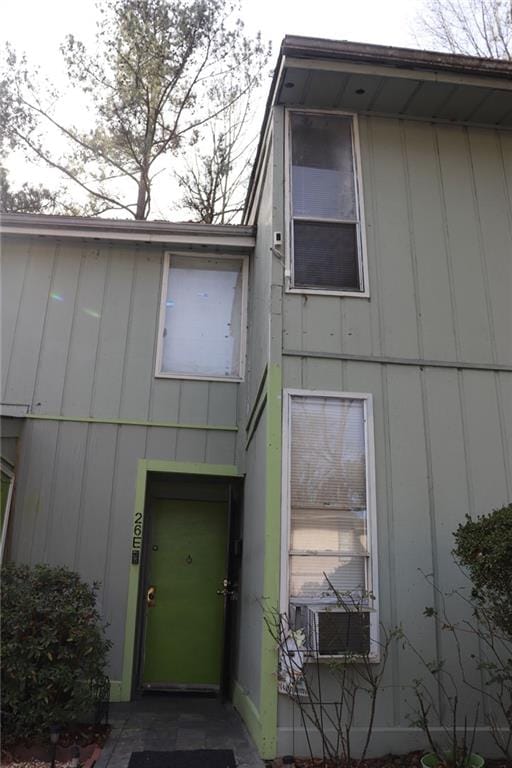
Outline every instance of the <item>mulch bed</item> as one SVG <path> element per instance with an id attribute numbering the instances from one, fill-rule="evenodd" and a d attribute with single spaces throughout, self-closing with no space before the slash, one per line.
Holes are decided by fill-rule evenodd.
<path id="1" fill-rule="evenodd" d="M 86 725 L 76 724 L 62 729 L 56 751 L 56 768 L 65 768 L 70 765 L 72 757 L 71 749 L 77 744 L 80 748 L 80 765 L 92 768 L 100 753 L 112 728 L 108 725 Z M 3 743 L 1 757 L 1 765 L 5 768 L 47 768 L 52 756 L 52 746 L 47 739 L 40 738 L 31 742 L 26 741 L 13 744 Z"/>
<path id="2" fill-rule="evenodd" d="M 295 758 L 294 768 L 421 768 L 421 758 L 425 751 L 416 751 L 401 755 L 387 755 L 376 758 L 368 758 L 363 763 L 353 760 L 351 766 L 342 766 L 338 763 L 329 760 L 323 761 L 322 758 Z M 485 768 L 512 768 L 512 762 L 501 759 L 486 759 L 485 764 Z M 269 768 L 291 768 L 282 762 L 282 758 L 279 758 L 268 764 Z"/>

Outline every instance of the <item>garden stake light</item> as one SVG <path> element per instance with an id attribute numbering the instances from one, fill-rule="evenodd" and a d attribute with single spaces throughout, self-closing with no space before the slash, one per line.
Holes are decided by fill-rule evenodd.
<path id="1" fill-rule="evenodd" d="M 51 768 L 55 768 L 55 764 L 57 745 L 59 740 L 60 734 L 60 725 L 55 724 L 50 727 L 50 740 L 52 747 Z"/>

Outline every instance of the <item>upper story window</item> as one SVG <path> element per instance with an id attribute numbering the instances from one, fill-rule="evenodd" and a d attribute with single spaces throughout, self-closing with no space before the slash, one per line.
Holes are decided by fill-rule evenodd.
<path id="1" fill-rule="evenodd" d="M 324 292 L 354 295 L 368 295 L 360 210 L 360 182 L 358 178 L 355 133 L 355 120 L 353 116 L 321 113 L 290 112 L 290 157 L 289 188 L 291 227 L 291 240 L 290 289 L 302 292 Z"/>
<path id="2" fill-rule="evenodd" d="M 156 375 L 167 377 L 221 379 L 242 379 L 245 341 L 245 311 L 247 272 L 245 259 L 238 257 L 213 257 L 165 254 Z"/>

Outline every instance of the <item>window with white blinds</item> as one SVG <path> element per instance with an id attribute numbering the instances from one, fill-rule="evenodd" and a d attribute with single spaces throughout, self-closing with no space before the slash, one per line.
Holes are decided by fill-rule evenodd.
<path id="1" fill-rule="evenodd" d="M 371 591 L 368 480 L 367 398 L 292 394 L 289 401 L 289 470 L 288 474 L 289 518 L 289 599 L 296 603 L 318 602 L 336 597 L 330 585 L 339 593 L 359 598 Z"/>
<path id="2" fill-rule="evenodd" d="M 354 143 L 354 121 L 352 116 L 320 113 L 290 112 L 290 196 L 292 255 L 291 272 L 291 287 L 295 289 L 360 293 L 365 291 L 358 189 Z"/>

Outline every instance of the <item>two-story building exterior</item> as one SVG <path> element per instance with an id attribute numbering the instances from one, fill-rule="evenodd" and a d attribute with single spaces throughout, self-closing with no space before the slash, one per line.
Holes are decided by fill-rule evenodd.
<path id="1" fill-rule="evenodd" d="M 363 650 L 379 664 L 379 627 L 401 626 L 431 657 L 444 658 L 451 652 L 421 612 L 439 598 L 425 574 L 444 592 L 460 577 L 451 557 L 452 533 L 467 513 L 479 515 L 508 503 L 512 497 L 512 63 L 343 42 L 287 37 L 281 45 L 241 227 L 5 215 L 2 226 L 2 462 L 15 480 L 5 539 L 7 557 L 21 562 L 65 564 L 102 583 L 102 608 L 113 644 L 110 673 L 113 700 L 128 700 L 139 691 L 161 689 L 222 690 L 240 712 L 264 757 L 307 750 L 291 701 L 278 691 L 276 642 L 264 617 L 279 610 L 320 649 L 322 616 L 333 613 L 331 585 L 341 593 L 358 595 L 364 608 L 344 650 Z M 374 754 L 423 746 L 422 734 L 410 725 L 403 691 L 418 674 L 417 662 L 395 647 L 390 655 L 385 687 L 379 699 L 372 748 Z M 353 723 L 354 738 L 366 731 L 362 716 Z M 477 738 L 488 747 L 483 723 Z"/>

